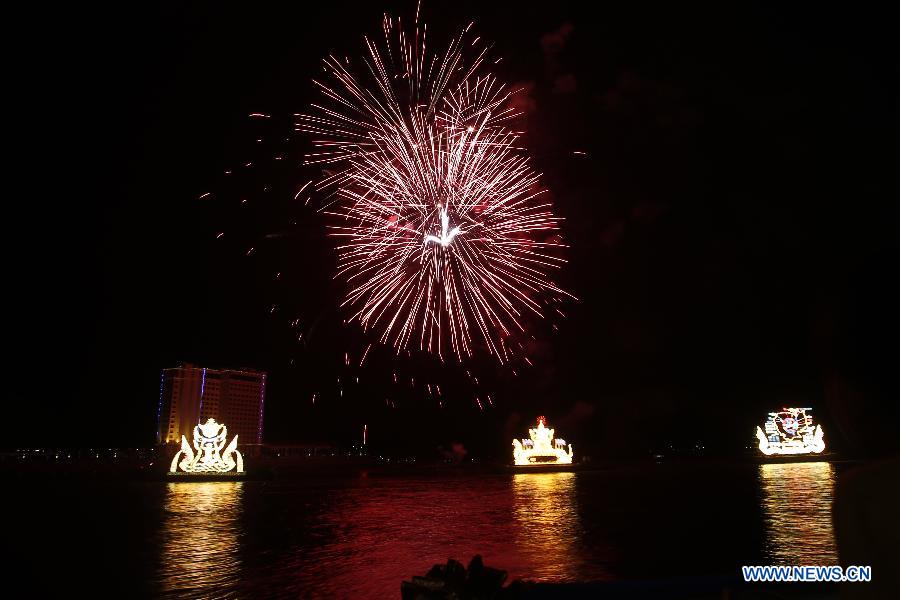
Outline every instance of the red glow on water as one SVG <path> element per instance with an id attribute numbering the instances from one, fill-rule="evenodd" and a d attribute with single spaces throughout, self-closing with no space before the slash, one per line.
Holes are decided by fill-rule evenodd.
<path id="1" fill-rule="evenodd" d="M 450 556 L 465 563 L 475 554 L 482 554 L 486 565 L 507 570 L 510 580 L 523 577 L 540 580 L 571 581 L 583 575 L 584 561 L 578 555 L 581 528 L 576 509 L 571 501 L 575 491 L 575 473 L 529 473 L 497 478 L 488 483 L 471 479 L 411 480 L 399 491 L 396 482 L 388 483 L 365 475 L 355 488 L 329 499 L 329 521 L 341 524 L 333 543 L 313 550 L 297 566 L 298 588 L 313 589 L 332 597 L 396 597 L 400 582 L 425 573 L 433 564 L 444 563 Z M 338 556 L 343 564 L 341 569 L 322 568 L 335 560 Z M 604 578 L 604 573 L 596 572 L 594 578 Z"/>

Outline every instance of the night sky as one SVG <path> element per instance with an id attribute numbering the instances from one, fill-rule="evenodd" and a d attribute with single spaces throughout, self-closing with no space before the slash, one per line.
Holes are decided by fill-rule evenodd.
<path id="1" fill-rule="evenodd" d="M 441 367 L 423 356 L 395 357 L 376 347 L 364 368 L 352 368 L 371 339 L 341 323 L 341 283 L 331 280 L 336 259 L 321 215 L 293 199 L 293 190 L 316 174 L 300 164 L 309 141 L 292 133 L 293 116 L 316 98 L 311 81 L 326 53 L 361 56 L 363 34 L 379 35 L 382 11 L 411 19 L 415 3 L 332 3 L 275 5 L 199 3 L 94 8 L 80 5 L 10 15 L 6 122 L 13 130 L 4 242 L 6 311 L 5 436 L 0 445 L 152 445 L 161 369 L 185 360 L 216 367 L 254 367 L 270 372 L 265 433 L 269 441 L 353 441 L 367 422 L 373 446 L 431 457 L 459 442 L 474 456 L 496 456 L 541 413 L 582 453 L 595 456 L 644 455 L 653 448 L 699 442 L 726 454 L 750 444 L 767 411 L 786 405 L 813 407 L 833 448 L 852 454 L 896 454 L 896 439 L 882 438 L 898 415 L 897 165 L 897 51 L 891 17 L 872 8 L 721 6 L 694 7 L 624 3 L 425 2 L 423 13 L 434 46 L 440 46 L 471 20 L 503 59 L 496 74 L 519 87 L 527 145 L 551 195 L 571 247 L 561 282 L 580 299 L 564 307 L 569 317 L 537 332 L 532 368 L 500 369 L 488 359 Z M 443 385 L 443 408 L 423 391 L 426 382 Z M 273 115 L 267 120 L 247 118 L 253 111 Z M 494 402 L 481 412 L 474 399 Z"/>

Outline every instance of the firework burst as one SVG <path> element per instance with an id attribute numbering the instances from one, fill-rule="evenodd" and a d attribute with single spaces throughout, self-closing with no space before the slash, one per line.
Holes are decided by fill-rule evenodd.
<path id="1" fill-rule="evenodd" d="M 343 305 L 364 328 L 379 332 L 382 341 L 399 349 L 419 348 L 444 358 L 448 352 L 460 360 L 481 346 L 504 363 L 516 355 L 510 340 L 524 329 L 528 313 L 542 318 L 547 300 L 567 294 L 553 283 L 552 273 L 562 265 L 559 222 L 543 192 L 512 123 L 518 115 L 509 102 L 514 92 L 486 70 L 487 49 L 469 40 L 467 27 L 441 55 L 428 53 L 425 27 L 416 22 L 410 34 L 399 23 L 385 16 L 383 44 L 366 39 L 365 67 L 355 72 L 349 60 L 330 56 L 324 60 L 325 80 L 315 82 L 325 99 L 307 114 L 297 115 L 297 130 L 311 136 L 315 149 L 306 162 L 323 166 L 325 175 L 316 188 L 329 197 L 322 210 L 332 217 L 331 234 L 338 239 L 338 276 L 349 284 Z"/>

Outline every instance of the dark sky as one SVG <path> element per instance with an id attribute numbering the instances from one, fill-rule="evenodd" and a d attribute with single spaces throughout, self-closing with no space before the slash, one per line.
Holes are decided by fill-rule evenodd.
<path id="1" fill-rule="evenodd" d="M 875 9 L 714 4 L 703 7 L 625 3 L 426 2 L 422 14 L 436 46 L 474 19 L 478 34 L 496 42 L 500 77 L 521 87 L 527 143 L 573 244 L 562 280 L 577 296 L 557 332 L 538 335 L 533 369 L 499 369 L 486 360 L 467 365 L 478 385 L 453 366 L 441 368 L 421 357 L 393 358 L 376 348 L 363 369 L 344 366 L 344 352 L 355 365 L 369 340 L 340 321 L 340 284 L 330 280 L 335 258 L 320 214 L 293 201 L 292 190 L 312 175 L 299 166 L 307 141 L 292 135 L 292 117 L 316 97 L 310 81 L 328 52 L 360 56 L 363 34 L 379 34 L 382 11 L 411 18 L 414 2 L 334 3 L 179 3 L 43 9 L 9 15 L 7 87 L 12 181 L 6 196 L 6 374 L 7 436 L 0 445 L 148 445 L 153 439 L 160 369 L 187 360 L 210 366 L 252 366 L 271 372 L 265 427 L 269 440 L 350 440 L 369 422 L 373 443 L 424 454 L 458 440 L 475 454 L 505 453 L 509 438 L 542 413 L 595 455 L 638 454 L 660 444 L 700 441 L 728 452 L 747 444 L 767 411 L 786 405 L 813 406 L 834 446 L 853 453 L 896 453 L 896 440 L 878 441 L 897 411 L 897 89 L 896 45 L 889 15 Z M 443 385 L 442 406 L 424 390 L 426 382 Z M 271 114 L 272 120 L 248 119 L 251 112 Z"/>

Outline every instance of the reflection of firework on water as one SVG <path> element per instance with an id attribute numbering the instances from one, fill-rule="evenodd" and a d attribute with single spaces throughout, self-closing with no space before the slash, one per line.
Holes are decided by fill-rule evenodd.
<path id="1" fill-rule="evenodd" d="M 546 301 L 565 294 L 549 277 L 564 262 L 557 254 L 562 245 L 549 201 L 542 200 L 537 176 L 517 142 L 520 135 L 508 126 L 516 114 L 508 102 L 513 92 L 483 69 L 486 53 L 466 38 L 468 27 L 440 57 L 426 52 L 426 29 L 416 24 L 411 35 L 385 17 L 383 46 L 367 39 L 368 54 L 361 74 L 351 70 L 349 59 L 327 58 L 324 62 L 328 83 L 317 83 L 326 99 L 308 114 L 298 115 L 297 129 L 312 136 L 317 149 L 307 160 L 330 169 L 317 188 L 333 193 L 324 210 L 333 217 L 332 234 L 341 239 L 337 274 L 349 283 L 344 305 L 364 328 L 379 331 L 382 341 L 401 349 L 417 347 L 443 357 L 448 350 L 458 358 L 470 356 L 479 344 L 504 363 L 513 357 L 512 336 L 523 331 L 528 313 L 542 318 Z"/>

